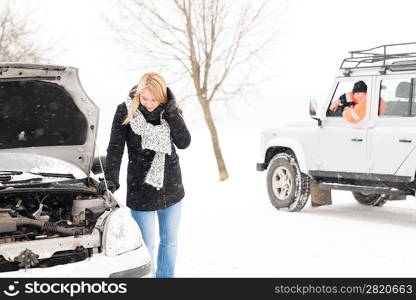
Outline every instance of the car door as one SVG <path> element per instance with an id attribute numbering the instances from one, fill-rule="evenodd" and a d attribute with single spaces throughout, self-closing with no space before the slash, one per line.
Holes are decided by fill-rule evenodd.
<path id="1" fill-rule="evenodd" d="M 331 172 L 327 175 L 339 176 L 340 173 L 364 173 L 368 171 L 368 165 L 366 159 L 368 122 L 369 114 L 370 100 L 372 95 L 373 77 L 368 76 L 366 77 L 343 77 L 337 78 L 333 86 L 326 108 L 322 116 L 322 126 L 319 135 L 320 151 L 319 160 L 317 163 L 320 171 Z M 329 111 L 329 107 L 332 102 L 337 100 L 343 94 L 352 91 L 354 83 L 361 80 L 367 84 L 367 102 L 366 116 L 363 120 L 356 124 L 352 124 L 346 121 L 342 116 L 342 111 L 340 108 L 335 114 Z"/>
<path id="2" fill-rule="evenodd" d="M 376 80 L 376 91 L 379 96 L 374 98 L 375 105 L 384 106 L 383 111 L 381 109 L 372 111 L 374 121 L 369 128 L 368 134 L 369 138 L 369 147 L 368 151 L 372 174 L 394 175 L 416 146 L 416 98 L 415 94 L 416 90 L 416 75 L 386 75 L 378 76 Z M 401 175 L 413 176 L 415 165 L 404 173 Z"/>

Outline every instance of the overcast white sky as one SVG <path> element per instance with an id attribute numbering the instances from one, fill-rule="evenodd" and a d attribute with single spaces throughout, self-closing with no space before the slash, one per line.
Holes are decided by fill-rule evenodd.
<path id="1" fill-rule="evenodd" d="M 248 103 L 240 102 L 231 107 L 232 115 L 227 114 L 228 109 L 217 109 L 218 113 L 216 117 L 220 128 L 229 127 L 246 129 L 250 127 L 261 129 L 278 125 L 291 120 L 301 120 L 307 118 L 309 98 L 316 98 L 319 102 L 326 97 L 341 61 L 349 50 L 365 49 L 383 44 L 416 41 L 414 34 L 415 25 L 414 16 L 416 1 L 412 0 L 379 1 L 367 0 L 293 0 L 285 17 L 278 38 L 279 48 L 268 58 L 270 68 L 277 76 L 259 88 L 263 92 L 253 96 Z M 39 37 L 43 39 L 58 39 L 59 47 L 67 48 L 65 52 L 53 59 L 54 64 L 69 65 L 80 68 L 80 77 L 87 92 L 92 100 L 101 107 L 99 138 L 105 142 L 108 138 L 108 131 L 115 108 L 135 82 L 146 70 L 128 68 L 129 64 L 121 48 L 114 44 L 105 23 L 102 19 L 101 10 L 111 17 L 114 0 L 16 0 L 18 7 L 31 10 L 34 23 L 40 26 Z M 187 105 L 184 110 L 191 127 L 200 128 L 202 116 L 198 108 Z"/>

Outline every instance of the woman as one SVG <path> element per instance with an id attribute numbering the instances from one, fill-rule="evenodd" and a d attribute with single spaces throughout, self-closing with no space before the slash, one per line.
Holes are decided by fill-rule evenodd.
<path id="1" fill-rule="evenodd" d="M 181 201 L 184 196 L 184 190 L 178 156 L 174 147 L 181 149 L 189 147 L 191 137 L 183 118 L 181 110 L 177 107 L 174 95 L 167 86 L 162 76 L 156 73 L 146 73 L 141 78 L 138 85 L 134 86 L 125 101 L 118 105 L 113 121 L 109 145 L 107 151 L 105 175 L 108 188 L 114 192 L 119 188 L 119 172 L 125 144 L 127 144 L 129 160 L 127 174 L 127 196 L 126 203 L 139 226 L 145 243 L 150 253 L 152 260 L 152 274 L 158 277 L 173 277 L 177 250 L 177 237 L 181 212 Z M 157 262 L 157 269 L 155 275 L 153 253 L 154 245 L 155 217 L 157 213 L 158 218 L 160 239 Z M 104 182 L 100 182 L 99 193 L 105 191 Z"/>

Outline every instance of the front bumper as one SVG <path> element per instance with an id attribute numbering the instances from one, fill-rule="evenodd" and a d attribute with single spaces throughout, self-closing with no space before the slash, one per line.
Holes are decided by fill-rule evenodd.
<path id="1" fill-rule="evenodd" d="M 146 264 L 145 265 L 130 269 L 123 271 L 117 272 L 110 274 L 110 278 L 136 278 L 149 277 L 151 274 L 151 264 L 150 262 Z"/>
<path id="2" fill-rule="evenodd" d="M 265 163 L 257 163 L 256 167 L 257 171 L 263 171 L 267 169 L 267 167 Z"/>
<path id="3" fill-rule="evenodd" d="M 22 269 L 18 271 L 0 273 L 0 277 L 12 277 L 16 278 L 31 277 L 48 277 L 59 278 L 64 277 L 68 278 L 75 277 L 110 277 L 114 278 L 125 277 L 151 277 L 150 257 L 145 244 L 139 248 L 113 257 L 107 256 L 103 253 L 95 254 L 89 258 L 83 261 L 45 268 L 33 268 L 26 271 Z"/>

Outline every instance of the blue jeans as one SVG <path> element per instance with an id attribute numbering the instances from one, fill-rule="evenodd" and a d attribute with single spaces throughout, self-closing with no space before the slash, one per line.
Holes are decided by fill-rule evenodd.
<path id="1" fill-rule="evenodd" d="M 177 238 L 180 220 L 181 210 L 181 200 L 177 203 L 164 209 L 153 211 L 143 211 L 131 210 L 131 214 L 139 226 L 144 241 L 150 253 L 151 258 L 152 272 L 153 278 L 155 274 L 154 269 L 154 243 L 155 221 L 155 217 L 157 212 L 159 227 L 159 233 L 160 241 L 158 251 L 156 277 L 161 278 L 174 277 L 174 273 L 177 250 Z"/>

